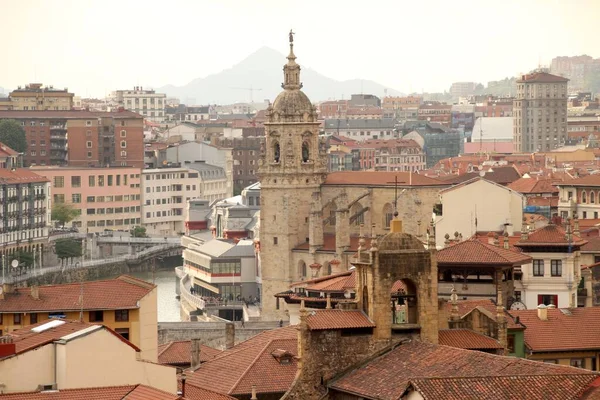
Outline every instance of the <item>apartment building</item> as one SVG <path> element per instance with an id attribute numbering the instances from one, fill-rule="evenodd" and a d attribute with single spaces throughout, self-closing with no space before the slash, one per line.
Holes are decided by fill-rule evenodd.
<path id="1" fill-rule="evenodd" d="M 50 181 L 45 177 L 23 168 L 14 169 L 0 169 L 0 180 L 2 184 L 0 188 L 0 237 L 2 260 L 7 266 L 5 258 L 19 251 L 33 253 L 34 258 L 39 256 L 35 262 L 40 262 L 43 250 L 47 243 L 49 232 L 48 228 L 50 221 Z"/>
<path id="2" fill-rule="evenodd" d="M 208 164 L 202 161 L 198 161 L 194 162 L 187 162 L 182 166 L 197 171 L 201 180 L 201 186 L 200 190 L 202 199 L 208 200 L 211 204 L 216 201 L 233 196 L 233 186 L 224 169 L 217 166 Z"/>
<path id="3" fill-rule="evenodd" d="M 144 118 L 157 122 L 161 122 L 165 120 L 166 112 L 166 94 L 162 93 L 157 93 L 153 90 L 149 89 L 144 89 L 140 86 L 136 86 L 131 90 L 117 90 L 111 94 L 112 99 L 121 107 L 127 110 L 143 115 Z"/>
<path id="4" fill-rule="evenodd" d="M 81 213 L 71 224 L 84 232 L 101 232 L 107 229 L 115 230 L 128 229 L 141 224 L 141 204 L 140 169 L 131 167 L 91 168 L 59 167 L 32 167 L 33 171 L 49 179 L 52 185 L 52 203 L 70 203 Z"/>
<path id="5" fill-rule="evenodd" d="M 185 168 L 156 168 L 142 170 L 142 215 L 142 225 L 147 228 L 147 233 L 151 235 L 171 236 L 184 233 L 187 208 L 186 205 L 188 200 L 202 198 L 203 183 L 198 171 Z"/>
<path id="6" fill-rule="evenodd" d="M 125 275 L 114 279 L 67 284 L 35 286 L 24 288 L 18 288 L 10 284 L 5 284 L 4 289 L 0 296 L 0 335 L 52 318 L 67 320 L 75 320 L 104 325 L 116 332 L 139 348 L 141 358 L 155 363 L 158 359 L 157 348 L 157 290 L 154 284 Z M 83 289 L 83 305 L 79 300 Z"/>
<path id="7" fill-rule="evenodd" d="M 214 140 L 215 145 L 221 149 L 226 149 L 231 152 L 233 160 L 233 190 L 235 194 L 239 194 L 243 188 L 257 182 L 258 161 L 260 157 L 260 151 L 261 139 L 264 135 L 264 127 L 258 127 L 254 128 L 243 128 L 243 138 L 229 138 L 221 137 Z"/>
<path id="8" fill-rule="evenodd" d="M 10 93 L 9 97 L 12 110 L 30 110 L 34 111 L 53 110 L 71 110 L 73 107 L 73 102 L 74 94 L 68 92 L 68 88 L 60 89 L 56 89 L 52 86 L 44 86 L 40 83 L 32 83 L 23 87 L 19 87 Z"/>
<path id="9" fill-rule="evenodd" d="M 401 97 L 385 96 L 382 105 L 384 118 L 396 118 L 401 120 L 412 119 L 417 119 L 419 106 L 423 103 L 423 98 L 419 96 L 411 96 Z"/>
<path id="10" fill-rule="evenodd" d="M 348 100 L 338 100 L 334 101 L 324 101 L 317 105 L 318 109 L 320 119 L 326 119 L 345 118 L 348 107 Z"/>
<path id="11" fill-rule="evenodd" d="M 325 133 L 331 135 L 344 136 L 350 139 L 361 141 L 372 139 L 390 139 L 396 137 L 395 124 L 395 120 L 391 118 L 385 118 L 381 119 L 337 119 L 325 120 L 324 125 L 324 129 Z"/>
<path id="12" fill-rule="evenodd" d="M 454 98 L 466 97 L 470 95 L 474 94 L 477 83 L 473 82 L 454 82 L 451 86 L 449 91 L 450 95 Z"/>
<path id="13" fill-rule="evenodd" d="M 446 127 L 450 127 L 452 120 L 451 112 L 452 110 L 452 106 L 444 103 L 432 103 L 421 104 L 418 110 L 418 120 L 438 123 Z"/>
<path id="14" fill-rule="evenodd" d="M 516 152 L 550 151 L 563 146 L 567 138 L 567 87 L 568 79 L 543 72 L 535 72 L 522 77 L 517 82 L 517 95 L 513 102 L 513 131 L 515 148 Z"/>
<path id="15" fill-rule="evenodd" d="M 142 169 L 144 162 L 143 119 L 140 115 L 126 111 L 107 112 L 73 111 L 0 111 L 0 119 L 13 119 L 18 121 L 25 130 L 27 145 L 27 151 L 24 156 L 25 166 L 40 165 L 72 166 L 83 167 L 116 166 L 134 166 Z"/>

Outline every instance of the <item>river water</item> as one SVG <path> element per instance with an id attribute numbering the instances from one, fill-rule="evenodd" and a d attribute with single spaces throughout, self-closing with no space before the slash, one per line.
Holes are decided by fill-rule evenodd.
<path id="1" fill-rule="evenodd" d="M 180 322 L 180 306 L 179 301 L 176 297 L 176 275 L 174 269 L 168 270 L 159 270 L 154 273 L 154 284 L 157 285 L 157 302 L 158 322 Z M 146 272 L 134 272 L 127 274 L 149 282 L 153 282 L 153 274 L 150 270 Z"/>

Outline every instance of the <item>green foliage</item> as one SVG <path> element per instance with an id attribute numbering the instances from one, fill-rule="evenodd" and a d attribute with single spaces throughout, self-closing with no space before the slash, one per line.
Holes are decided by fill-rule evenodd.
<path id="1" fill-rule="evenodd" d="M 27 143 L 24 128 L 15 120 L 0 120 L 0 141 L 14 150 L 18 152 L 25 152 L 27 148 Z"/>
<path id="2" fill-rule="evenodd" d="M 34 258 L 33 253 L 20 250 L 15 254 L 14 259 L 17 259 L 22 267 L 32 267 Z"/>
<path id="3" fill-rule="evenodd" d="M 595 94 L 600 94 L 600 71 L 595 71 L 590 73 L 586 76 L 584 84 L 585 88 Z"/>
<path id="4" fill-rule="evenodd" d="M 147 237 L 146 233 L 146 229 L 145 227 L 137 226 L 130 230 L 130 233 L 132 237 L 141 238 Z"/>
<path id="5" fill-rule="evenodd" d="M 64 239 L 60 239 L 55 242 L 55 252 L 58 258 L 62 260 L 66 259 L 73 258 L 81 257 L 83 253 L 82 242 L 81 240 L 69 238 Z"/>
<path id="6" fill-rule="evenodd" d="M 51 216 L 52 221 L 58 221 L 60 224 L 62 226 L 76 218 L 79 214 L 79 210 L 75 208 L 72 204 L 62 203 L 54 203 L 52 207 Z"/>

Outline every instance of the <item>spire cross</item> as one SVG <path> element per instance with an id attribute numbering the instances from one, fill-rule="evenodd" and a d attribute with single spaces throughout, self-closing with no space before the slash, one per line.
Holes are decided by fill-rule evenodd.
<path id="1" fill-rule="evenodd" d="M 390 184 L 393 183 L 394 185 L 394 212 L 397 213 L 398 211 L 397 207 L 398 195 L 398 184 L 401 183 L 407 183 L 403 181 L 398 182 L 398 177 L 396 174 L 395 179 L 393 182 L 386 182 Z"/>

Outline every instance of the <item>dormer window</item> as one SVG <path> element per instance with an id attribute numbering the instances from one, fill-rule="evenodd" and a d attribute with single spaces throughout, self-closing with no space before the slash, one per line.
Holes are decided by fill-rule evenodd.
<path id="1" fill-rule="evenodd" d="M 282 365 L 287 365 L 292 364 L 292 359 L 295 358 L 293 354 L 286 350 L 280 349 L 278 349 L 272 352 L 272 356 Z"/>

